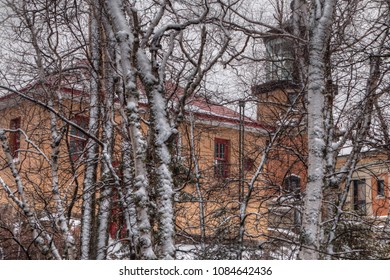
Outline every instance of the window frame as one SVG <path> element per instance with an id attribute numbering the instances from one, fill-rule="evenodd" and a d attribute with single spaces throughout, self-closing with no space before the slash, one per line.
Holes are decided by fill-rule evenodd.
<path id="1" fill-rule="evenodd" d="M 380 178 L 376 179 L 376 186 L 377 196 L 381 197 L 385 197 L 385 180 L 383 178 Z"/>
<path id="2" fill-rule="evenodd" d="M 298 93 L 294 91 L 295 92 L 288 92 L 287 95 L 287 102 L 289 105 L 293 105 L 296 101 L 298 97 Z"/>
<path id="3" fill-rule="evenodd" d="M 87 144 L 88 138 L 86 134 L 81 130 L 72 125 L 71 126 L 69 130 L 69 152 L 73 161 L 75 161 L 84 156 L 85 148 Z M 86 116 L 80 115 L 78 115 L 73 118 L 70 120 L 85 130 L 88 130 L 89 122 L 89 118 Z"/>
<path id="4" fill-rule="evenodd" d="M 357 179 L 352 179 L 352 199 L 351 204 L 353 211 L 355 211 L 358 215 L 363 216 L 367 215 L 367 196 L 366 183 L 366 179 L 364 178 L 358 179 L 360 178 L 355 178 Z"/>
<path id="5" fill-rule="evenodd" d="M 21 117 L 15 117 L 17 118 L 12 118 L 10 121 L 9 127 L 11 131 L 9 135 L 9 147 L 10 153 L 13 159 L 15 160 L 19 159 L 19 152 L 21 144 L 21 135 L 20 131 L 17 130 L 21 128 Z"/>
<path id="6" fill-rule="evenodd" d="M 292 173 L 284 178 L 282 186 L 283 192 L 287 194 L 292 194 L 296 196 L 299 196 L 301 192 L 301 177 Z M 295 185 L 295 187 L 293 183 L 297 183 Z"/>
<path id="7" fill-rule="evenodd" d="M 223 179 L 228 177 L 229 175 L 229 153 L 230 141 L 226 139 L 216 138 L 214 140 L 214 177 L 217 178 L 221 178 Z M 223 147 L 223 151 L 221 151 L 221 147 Z"/>
<path id="8" fill-rule="evenodd" d="M 243 158 L 243 170 L 247 172 L 253 171 L 255 166 L 255 160 L 252 158 L 246 156 L 246 157 Z"/>

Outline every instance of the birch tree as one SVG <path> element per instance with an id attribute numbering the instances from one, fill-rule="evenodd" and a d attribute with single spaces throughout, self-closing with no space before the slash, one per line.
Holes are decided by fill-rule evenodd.
<path id="1" fill-rule="evenodd" d="M 38 140 L 28 131 L 21 130 L 31 149 L 27 151 L 45 163 L 45 174 L 50 174 L 49 193 L 32 180 L 28 170 L 17 170 L 7 151 L 7 130 L 0 130 L 5 162 L 13 176 L 15 192 L 5 179 L 0 183 L 10 199 L 24 213 L 41 254 L 54 258 L 108 259 L 116 242 L 121 242 L 131 259 L 172 259 L 176 258 L 175 199 L 186 184 L 180 185 L 173 170 L 178 161 L 173 150 L 182 125 L 190 124 L 188 143 L 191 149 L 187 179 L 195 178 L 194 192 L 199 208 L 199 228 L 201 249 L 205 253 L 208 230 L 233 233 L 238 245 L 235 251 L 237 258 L 242 259 L 246 250 L 245 241 L 254 237 L 247 231 L 252 217 L 265 217 L 263 211 L 250 211 L 252 203 L 258 203 L 260 208 L 272 198 L 283 198 L 283 180 L 294 167 L 283 165 L 284 176 L 266 169 L 275 154 L 291 153 L 308 172 L 304 195 L 301 237 L 284 241 L 300 247 L 299 259 L 336 258 L 343 253 L 337 246 L 337 234 L 346 212 L 345 207 L 353 175 L 359 163 L 360 154 L 367 145 L 389 143 L 384 106 L 388 89 L 388 2 L 342 1 L 291 1 L 291 12 L 286 1 L 272 1 L 275 11 L 271 17 L 255 3 L 248 1 L 94 1 L 71 1 L 61 0 L 48 3 L 40 1 L 3 1 L 8 8 L 5 22 L 17 33 L 8 32 L 15 38 L 14 51 L 8 61 L 14 67 L 2 72 L 5 78 L 1 88 L 15 94 L 46 112 L 47 119 L 41 120 L 42 127 L 47 126 L 50 139 Z M 225 192 L 214 196 L 220 205 L 220 209 L 207 210 L 208 190 L 201 177 L 202 172 L 196 152 L 196 119 L 187 117 L 188 104 L 197 95 L 215 92 L 214 97 L 222 104 L 220 91 L 210 89 L 207 75 L 232 69 L 249 90 L 252 85 L 247 76 L 254 77 L 256 84 L 262 81 L 256 74 L 245 72 L 242 64 L 255 65 L 268 60 L 259 49 L 259 40 L 272 36 L 288 39 L 293 47 L 295 88 L 300 98 L 282 110 L 275 110 L 278 120 L 256 133 L 270 140 L 262 146 L 256 170 L 249 180 L 244 180 L 241 173 L 223 186 Z M 40 210 L 34 208 L 24 190 L 32 188 L 44 205 L 59 234 L 53 239 L 51 227 L 39 223 Z M 118 233 L 114 240 L 109 233 L 111 216 L 114 209 L 123 216 L 125 233 Z M 78 152 L 84 156 L 72 158 L 70 134 L 76 130 L 87 143 Z M 80 249 L 70 223 L 79 213 L 79 198 L 82 206 Z M 341 168 L 336 160 L 342 149 L 350 142 L 353 147 Z M 226 189 L 238 182 L 240 187 L 238 202 Z M 370 137 L 376 134 L 379 126 L 384 142 L 371 143 Z M 76 123 L 77 116 L 87 117 L 86 127 Z M 302 128 L 307 120 L 307 155 Z M 211 221 L 218 211 L 227 209 L 229 213 Z M 293 145 L 292 134 L 303 144 Z M 363 11 L 367 8 L 374 12 L 371 17 Z M 77 97 L 73 95 L 75 89 L 84 92 Z M 266 104 L 270 108 L 280 108 L 278 104 Z M 16 90 L 30 83 L 34 84 L 22 90 Z M 64 157 L 64 146 L 68 146 L 68 154 Z M 297 107 L 303 114 L 297 119 Z M 63 249 L 55 246 L 61 243 L 65 244 Z M 64 94 L 63 87 L 73 94 Z M 25 256 L 32 257 L 31 253 L 25 250 Z M 239 207 L 230 209 L 232 202 Z M 21 242 L 20 250 L 26 248 Z"/>
<path id="2" fill-rule="evenodd" d="M 158 3 L 141 4 L 124 1 L 104 1 L 88 5 L 80 3 L 73 7 L 74 14 L 65 13 L 63 19 L 54 5 L 44 6 L 37 2 L 31 3 L 33 12 L 29 13 L 25 1 L 19 6 L 7 3 L 14 10 L 17 20 L 24 21 L 25 30 L 21 36 L 29 36 L 38 59 L 33 63 L 29 73 L 33 81 L 36 76 L 42 81 L 53 79 L 53 75 L 61 75 L 65 70 L 62 65 L 68 63 L 67 56 L 85 48 L 89 44 L 87 55 L 91 68 L 82 74 L 90 77 L 91 83 L 88 93 L 88 106 L 82 105 L 82 112 L 88 112 L 88 129 L 79 125 L 73 120 L 74 112 L 68 110 L 57 90 L 61 90 L 61 86 L 48 90 L 49 100 L 38 100 L 19 91 L 14 91 L 9 87 L 3 87 L 51 113 L 53 142 L 54 177 L 59 177 L 57 160 L 60 144 L 65 142 L 66 128 L 75 129 L 88 138 L 85 148 L 85 172 L 81 183 L 82 187 L 81 259 L 97 258 L 102 259 L 107 258 L 108 239 L 107 230 L 112 198 L 112 190 L 108 178 L 113 178 L 115 189 L 121 189 L 121 181 L 113 167 L 113 157 L 117 155 L 112 146 L 114 117 L 112 102 L 117 94 L 119 102 L 120 135 L 125 151 L 122 158 L 134 162 L 122 164 L 125 185 L 121 193 L 120 199 L 125 208 L 127 228 L 135 257 L 147 259 L 162 258 L 170 259 L 175 257 L 173 199 L 174 187 L 171 170 L 171 152 L 169 148 L 177 132 L 177 128 L 182 118 L 187 98 L 193 95 L 205 75 L 226 53 L 230 39 L 220 20 L 225 14 L 218 14 L 218 4 L 214 5 L 212 15 L 207 2 L 200 1 L 201 13 L 189 3 L 171 5 L 169 1 Z M 147 136 L 141 125 L 140 107 L 146 96 L 151 118 L 146 123 Z M 184 90 L 179 93 L 166 91 L 168 70 L 173 71 L 168 75 L 178 83 L 184 80 Z M 76 39 L 78 50 L 63 44 L 58 23 Z M 80 181 L 76 165 L 82 166 L 80 158 L 75 161 L 69 157 L 77 187 Z M 91 24 L 90 39 L 81 30 L 88 14 L 77 14 L 88 11 Z M 35 30 L 36 10 L 46 14 L 38 19 L 48 28 Z M 76 187 L 73 193 L 73 198 L 69 209 L 73 209 L 80 189 Z M 113 83 L 121 78 L 124 86 L 116 91 Z M 168 103 L 175 100 L 174 111 L 168 112 Z M 52 178 L 57 193 L 60 186 L 57 179 Z M 211 32 L 221 35 L 216 40 L 210 36 Z M 100 163 L 103 171 L 99 177 L 97 170 Z M 74 16 L 75 24 L 70 23 L 69 16 Z M 50 42 L 48 50 L 42 42 Z M 30 62 L 26 50 L 24 60 Z M 200 39 L 190 38 L 200 33 Z M 176 23 L 170 24 L 168 19 L 174 19 Z M 51 69 L 51 61 L 58 66 Z M 186 7 L 191 8 L 185 13 L 181 13 Z M 197 44 L 187 43 L 188 38 Z M 211 55 L 204 54 L 213 48 Z M 211 22 L 210 30 L 205 26 Z M 103 109 L 103 105 L 108 105 L 109 109 Z M 68 2 L 64 1 L 64 10 Z M 103 134 L 98 130 L 103 127 Z M 72 65 L 71 70 L 78 68 Z M 113 71 L 119 74 L 112 76 Z"/>
<path id="3" fill-rule="evenodd" d="M 372 126 L 374 104 L 378 98 L 379 88 L 385 87 L 386 68 L 380 60 L 387 54 L 382 45 L 388 36 L 386 25 L 386 3 L 350 2 L 346 6 L 344 2 L 328 1 L 292 1 L 290 19 L 279 16 L 283 9 L 284 1 L 274 1 L 277 9 L 274 24 L 252 18 L 249 14 L 239 9 L 235 12 L 244 23 L 238 26 L 233 24 L 235 29 L 256 37 L 276 36 L 288 39 L 294 47 L 295 79 L 307 104 L 307 111 L 305 106 L 301 108 L 307 116 L 308 155 L 302 154 L 302 160 L 308 164 L 307 174 L 308 180 L 305 190 L 304 208 L 300 243 L 295 240 L 289 241 L 301 248 L 299 257 L 306 259 L 336 257 L 342 252 L 334 252 L 329 242 L 329 233 L 334 238 L 335 230 L 345 212 L 344 208 L 349 189 L 349 183 L 359 161 L 360 154 L 367 143 Z M 337 166 L 337 158 L 342 148 L 352 140 L 353 148 L 343 166 Z M 280 151 L 288 148 L 279 137 L 279 142 L 275 142 L 274 148 Z M 365 54 L 368 47 L 375 54 L 369 57 Z M 277 128 L 283 123 L 280 117 L 274 124 Z M 351 108 L 355 108 L 359 114 L 351 114 Z M 277 108 L 276 104 L 269 103 L 268 106 Z M 347 51 L 349 60 L 347 64 L 345 55 Z M 255 83 L 262 83 L 262 79 L 256 79 Z M 357 30 L 359 24 L 365 28 Z M 352 101 L 357 106 L 350 106 Z M 338 198 L 337 193 L 343 194 Z M 296 148 L 290 147 L 291 151 Z"/>
<path id="4" fill-rule="evenodd" d="M 54 257 L 58 259 L 64 258 L 71 259 L 77 258 L 76 240 L 74 234 L 70 228 L 71 215 L 67 216 L 66 192 L 61 185 L 65 177 L 60 168 L 62 159 L 60 146 L 64 141 L 67 127 L 66 123 L 60 121 L 57 117 L 60 115 L 64 118 L 67 114 L 61 94 L 57 92 L 59 87 L 53 85 L 53 81 L 63 85 L 63 77 L 67 75 L 63 74 L 63 65 L 69 63 L 67 49 L 67 42 L 60 39 L 57 35 L 66 28 L 61 18 L 57 18 L 57 12 L 63 8 L 76 9 L 78 7 L 64 3 L 58 6 L 51 4 L 22 2 L 18 3 L 4 2 L 9 17 L 19 23 L 16 35 L 9 34 L 16 37 L 15 45 L 21 52 L 21 58 L 26 69 L 20 70 L 28 72 L 25 76 L 31 79 L 36 78 L 39 82 L 34 82 L 33 86 L 28 87 L 22 95 L 28 100 L 34 103 L 36 96 L 40 96 L 39 102 L 42 108 L 50 108 L 48 128 L 51 139 L 50 143 L 51 149 L 49 156 L 47 150 L 43 150 L 43 145 L 47 145 L 46 136 L 38 140 L 26 130 L 31 125 L 25 120 L 25 128 L 20 128 L 20 135 L 24 135 L 26 144 L 32 146 L 32 150 L 27 150 L 26 155 L 32 155 L 28 162 L 33 165 L 32 161 L 36 160 L 36 168 L 43 170 L 46 165 L 51 172 L 49 176 L 50 180 L 42 185 L 42 203 L 48 205 L 55 205 L 53 210 L 51 206 L 46 209 L 47 217 L 41 215 L 46 212 L 39 206 L 34 209 L 39 202 L 31 198 L 31 187 L 26 185 L 39 185 L 39 176 L 34 179 L 38 182 L 31 181 L 30 176 L 24 170 L 22 176 L 18 175 L 17 181 L 20 186 L 14 201 L 19 208 L 23 205 L 17 201 L 21 198 L 30 210 L 24 214 L 30 219 L 30 225 L 42 231 L 35 236 L 43 235 L 50 238 L 49 242 L 54 249 L 57 242 L 64 242 L 65 246 L 64 251 L 57 248 Z M 12 92 L 10 87 L 14 84 L 23 85 L 27 80 L 17 80 L 12 78 L 11 73 L 6 73 L 5 76 L 11 84 L 9 87 L 1 86 Z M 49 229 L 41 223 L 39 219 L 53 219 L 54 228 Z M 59 241 L 52 233 L 58 229 L 62 235 Z M 47 35 L 45 45 L 42 41 L 43 34 Z M 51 195 L 46 194 L 46 186 L 51 191 Z M 11 58 L 19 59 L 15 54 L 10 54 Z M 36 226 L 31 224 L 32 219 L 36 219 Z M 77 54 L 78 50 L 76 45 L 72 50 Z M 25 191 L 30 193 L 29 200 L 26 196 Z M 5 182 L 3 188 L 10 189 Z M 15 70 L 19 69 L 20 65 L 15 65 Z M 48 253 L 41 250 L 44 256 Z M 27 48 L 23 41 L 29 44 Z M 12 24 L 12 20 L 5 23 Z M 45 123 L 47 120 L 38 120 Z M 5 154 L 10 153 L 5 149 Z M 50 76 L 55 73 L 56 77 Z M 33 153 L 38 154 L 36 158 Z M 66 13 L 65 17 L 70 15 Z"/>
<path id="5" fill-rule="evenodd" d="M 308 179 L 304 207 L 302 227 L 303 235 L 303 244 L 300 254 L 300 258 L 305 259 L 319 259 L 321 210 L 323 195 L 322 190 L 325 179 L 324 160 L 325 142 L 324 111 L 325 105 L 324 101 L 325 89 L 325 57 L 326 47 L 330 39 L 331 29 L 334 11 L 335 1 L 329 1 L 323 2 L 317 1 L 312 5 L 310 19 L 309 57 L 308 80 Z"/>
<path id="6" fill-rule="evenodd" d="M 130 141 L 126 146 L 131 147 L 134 164 L 134 176 L 132 196 L 136 206 L 139 253 L 141 258 L 175 258 L 175 230 L 173 196 L 175 188 L 171 172 L 172 158 L 170 147 L 177 134 L 177 128 L 182 120 L 186 100 L 192 96 L 206 74 L 225 54 L 230 41 L 229 34 L 218 21 L 224 14 L 218 15 L 218 3 L 210 7 L 207 1 L 199 1 L 199 9 L 193 9 L 191 4 L 186 2 L 172 4 L 168 1 L 153 4 L 147 8 L 134 2 L 118 1 L 105 2 L 108 17 L 117 41 L 118 54 L 120 58 L 118 68 L 124 82 L 124 87 L 119 94 L 121 105 L 119 110 L 125 125 L 122 134 L 125 140 Z M 145 140 L 140 124 L 140 100 L 146 97 L 150 116 L 148 123 L 148 138 Z M 208 36 L 209 32 L 216 32 L 222 38 L 215 42 L 215 48 L 211 54 L 206 56 L 205 52 L 213 47 L 206 43 L 214 40 Z M 184 88 L 179 95 L 171 85 L 172 81 L 167 81 L 167 75 L 178 84 L 184 80 Z M 157 241 L 152 238 L 154 224 L 156 229 Z M 158 244 L 157 252 L 152 250 L 153 244 Z M 188 40 L 192 40 L 197 44 L 190 45 Z M 174 111 L 167 109 L 173 105 Z M 187 12 L 183 12 L 186 7 L 190 8 Z M 206 22 L 211 25 L 208 28 Z M 197 33 L 200 38 L 196 39 Z"/>
<path id="7" fill-rule="evenodd" d="M 347 7 L 342 3 L 329 1 L 325 3 L 308 3 L 310 8 L 310 21 L 307 27 L 309 31 L 308 44 L 308 65 L 307 84 L 308 106 L 308 183 L 306 187 L 306 195 L 304 203 L 304 212 L 302 228 L 302 245 L 299 257 L 305 259 L 331 258 L 335 253 L 330 241 L 335 239 L 335 231 L 342 215 L 349 189 L 350 181 L 359 160 L 359 155 L 367 142 L 373 118 L 374 100 L 378 98 L 378 88 L 385 72 L 380 71 L 379 53 L 383 53 L 383 41 L 388 35 L 381 26 L 381 18 L 386 15 L 385 9 L 380 5 L 359 2 Z M 367 82 L 366 86 L 357 80 L 354 85 L 351 78 L 347 87 L 340 86 L 346 81 L 339 74 L 340 68 L 343 63 L 336 63 L 342 43 L 340 37 L 349 36 L 345 33 L 341 33 L 335 26 L 344 26 L 343 32 L 347 30 L 346 26 L 363 16 L 367 8 L 372 8 L 374 16 L 370 19 L 366 18 L 364 30 L 350 33 L 356 45 L 349 45 L 348 50 L 351 55 L 350 66 L 359 68 L 359 63 L 354 59 L 364 56 L 364 49 L 371 45 L 376 55 L 363 58 L 365 65 L 361 67 L 365 70 L 363 76 Z M 353 147 L 347 158 L 346 162 L 341 166 L 336 166 L 336 159 L 341 149 L 347 140 L 353 142 Z M 336 100 L 350 97 L 352 101 L 357 99 L 359 105 L 358 114 L 352 115 L 348 109 L 349 105 L 343 100 L 344 108 L 340 109 Z M 343 133 L 339 131 L 340 126 L 346 127 Z M 349 20 L 345 20 L 345 11 L 347 11 Z M 338 83 L 338 92 L 334 91 Z M 339 198 L 335 193 L 342 193 Z M 332 230 L 328 231 L 330 222 Z M 370 36 L 377 33 L 378 37 Z M 361 96 L 359 92 L 365 92 Z M 347 121 L 343 118 L 347 116 Z M 326 250 L 325 254 L 321 253 Z"/>

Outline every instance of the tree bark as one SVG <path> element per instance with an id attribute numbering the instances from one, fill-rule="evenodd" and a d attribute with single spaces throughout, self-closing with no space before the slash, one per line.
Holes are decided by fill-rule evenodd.
<path id="1" fill-rule="evenodd" d="M 333 18 L 335 0 L 327 1 L 315 1 L 312 6 L 311 17 L 309 45 L 308 94 L 308 176 L 302 223 L 302 246 L 299 255 L 299 259 L 319 259 L 321 218 L 321 209 L 323 202 L 323 189 L 325 181 L 325 126 L 324 121 L 325 97 L 325 60 L 326 48 L 330 39 L 331 29 Z"/>

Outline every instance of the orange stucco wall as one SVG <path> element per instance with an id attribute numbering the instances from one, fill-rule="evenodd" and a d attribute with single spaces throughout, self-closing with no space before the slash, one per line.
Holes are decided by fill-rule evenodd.
<path id="1" fill-rule="evenodd" d="M 205 229 L 208 236 L 218 236 L 228 239 L 236 238 L 238 233 L 239 219 L 239 205 L 248 189 L 247 183 L 255 173 L 257 165 L 260 161 L 268 135 L 263 131 L 248 127 L 245 132 L 244 157 L 253 160 L 253 166 L 244 171 L 244 182 L 240 191 L 238 148 L 239 135 L 238 124 L 228 124 L 210 119 L 194 121 L 194 152 L 199 164 L 199 192 L 196 186 L 196 181 L 194 173 L 194 163 L 190 145 L 190 124 L 186 122 L 180 127 L 181 147 L 180 151 L 182 164 L 188 170 L 182 174 L 178 173 L 175 179 L 178 186 L 176 208 L 176 219 L 178 232 L 196 236 L 200 235 L 199 194 L 201 195 L 205 216 Z M 54 207 L 52 200 L 51 179 L 51 169 L 49 163 L 35 151 L 33 146 L 22 135 L 19 159 L 15 161 L 26 188 L 26 193 L 30 202 L 38 212 L 46 208 Z M 49 157 L 51 152 L 50 116 L 48 112 L 40 107 L 26 101 L 21 101 L 1 110 L 0 126 L 7 129 L 12 118 L 21 117 L 21 127 L 32 141 Z M 77 216 L 81 215 L 81 196 L 84 167 L 82 158 L 70 164 L 69 150 L 66 144 L 69 140 L 69 136 L 65 136 L 61 144 L 60 161 L 60 176 L 61 196 L 65 198 L 65 205 L 69 204 L 71 199 L 76 198 L 76 203 L 73 209 L 73 215 Z M 273 164 L 268 163 L 257 179 L 246 212 L 246 230 L 248 239 L 262 239 L 267 233 L 267 210 L 266 205 L 267 195 L 266 186 L 270 185 L 266 178 L 267 168 L 271 170 Z M 225 178 L 216 178 L 214 172 L 214 143 L 216 138 L 229 141 L 229 175 Z M 75 100 L 66 105 L 66 113 L 70 119 L 76 114 L 87 115 L 82 102 Z M 0 174 L 11 187 L 15 190 L 15 183 L 4 159 L 4 154 L 0 152 L 2 170 Z M 4 191 L 0 188 L 0 198 L 2 203 L 8 203 L 8 198 Z M 116 147 L 120 152 L 120 140 L 118 135 L 116 142 Z M 144 132 L 148 131 L 144 125 Z"/>

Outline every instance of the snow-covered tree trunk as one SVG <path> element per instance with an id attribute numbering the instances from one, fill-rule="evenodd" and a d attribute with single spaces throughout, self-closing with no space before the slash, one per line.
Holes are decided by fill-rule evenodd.
<path id="1" fill-rule="evenodd" d="M 124 208 L 125 220 L 127 229 L 128 237 L 130 240 L 130 250 L 131 258 L 136 258 L 139 254 L 138 250 L 139 246 L 139 233 L 137 221 L 137 212 L 136 205 L 134 199 L 134 170 L 131 147 L 129 142 L 125 140 L 122 140 L 122 148 L 123 156 L 122 154 L 123 161 L 122 165 L 123 171 L 123 189 L 120 193 L 121 197 L 120 196 L 121 202 Z M 127 131 L 124 127 L 122 131 Z"/>
<path id="2" fill-rule="evenodd" d="M 138 46 L 133 34 L 133 31 L 129 25 L 124 9 L 125 9 L 123 1 L 117 0 L 112 1 L 106 1 L 107 10 L 112 22 L 119 49 L 121 72 L 123 76 L 124 87 L 124 91 L 122 99 L 123 103 L 121 108 L 128 131 L 128 136 L 132 146 L 134 165 L 134 188 L 135 186 L 134 198 L 137 208 L 137 217 L 139 234 L 140 256 L 144 259 L 155 259 L 156 256 L 154 252 L 151 232 L 152 232 L 148 210 L 149 206 L 149 184 L 146 166 L 146 143 L 142 134 L 140 125 L 139 106 L 139 94 L 136 83 L 137 72 L 133 64 L 134 58 L 136 54 Z"/>
<path id="3" fill-rule="evenodd" d="M 326 50 L 330 37 L 331 26 L 333 22 L 335 0 L 327 1 L 313 1 L 311 14 L 309 46 L 308 92 L 307 94 L 308 102 L 308 178 L 306 189 L 306 194 L 304 202 L 304 209 L 302 223 L 302 246 L 299 255 L 299 259 L 319 259 L 321 216 L 321 209 L 323 201 L 323 190 L 325 179 L 325 122 L 324 118 L 325 98 L 325 56 Z"/>
<path id="4" fill-rule="evenodd" d="M 121 108 L 119 111 L 122 118 L 122 122 L 119 128 L 120 134 L 122 135 L 120 144 L 121 150 L 121 161 L 119 166 L 116 166 L 118 172 L 122 172 L 122 177 L 121 184 L 114 183 L 118 196 L 119 197 L 112 197 L 123 208 L 119 209 L 123 213 L 128 241 L 129 249 L 130 259 L 136 259 L 140 257 L 139 246 L 139 234 L 137 220 L 137 211 L 134 199 L 134 163 L 133 156 L 134 156 L 131 145 L 131 141 L 127 124 L 128 124 L 126 114 L 124 108 L 125 101 L 122 89 L 118 84 L 118 79 L 112 73 L 111 66 L 117 67 L 121 63 L 118 59 L 118 52 L 116 49 L 116 44 L 114 31 L 107 18 L 103 18 L 104 25 L 108 43 L 107 46 L 108 59 L 104 62 L 107 64 L 105 68 L 106 72 L 106 76 L 111 76 L 110 83 L 113 85 L 106 88 L 113 94 L 112 98 L 114 98 L 115 93 L 120 99 Z M 115 119 L 113 114 L 111 121 Z M 115 110 L 114 106 L 111 104 L 113 110 Z"/>
<path id="5" fill-rule="evenodd" d="M 162 102 L 162 96 L 155 92 L 154 101 L 152 104 L 154 120 L 158 122 L 155 127 L 156 131 L 154 146 L 158 162 L 156 167 L 156 171 L 158 176 L 157 181 L 157 198 L 158 216 L 157 216 L 159 227 L 159 235 L 161 247 L 161 256 L 165 259 L 174 259 L 175 255 L 175 243 L 174 241 L 175 231 L 173 201 L 173 182 L 172 175 L 170 170 L 171 156 L 166 142 L 172 133 L 166 117 L 164 119 L 165 112 L 165 108 L 160 106 L 166 102 Z"/>
<path id="6" fill-rule="evenodd" d="M 100 184 L 99 204 L 97 222 L 97 229 L 96 244 L 97 248 L 96 257 L 99 261 L 107 258 L 108 233 L 109 220 L 111 215 L 111 209 L 113 188 L 119 189 L 120 185 L 119 177 L 113 165 L 114 135 L 114 101 L 115 89 L 114 74 L 111 67 L 112 60 L 115 55 L 115 43 L 112 30 L 107 22 L 107 18 L 103 16 L 103 8 L 100 2 L 93 5 L 94 19 L 95 25 L 93 31 L 96 38 L 91 43 L 91 48 L 95 50 L 95 54 L 99 57 L 98 62 L 94 67 L 97 72 L 97 77 L 99 78 L 98 89 L 100 97 L 99 100 L 99 110 L 102 121 L 102 154 Z"/>
<path id="7" fill-rule="evenodd" d="M 69 228 L 65 214 L 65 209 L 63 203 L 63 199 L 61 198 L 59 182 L 59 162 L 58 162 L 60 150 L 60 146 L 63 136 L 62 131 L 59 135 L 57 127 L 57 119 L 54 113 L 50 113 L 50 117 L 51 121 L 50 126 L 52 137 L 52 145 L 51 143 L 52 151 L 51 161 L 52 177 L 52 189 L 53 199 L 57 209 L 56 215 L 58 218 L 59 227 L 65 243 L 65 251 L 67 258 L 71 260 L 75 259 L 76 255 L 76 250 L 74 237 Z M 49 101 L 49 106 L 53 105 L 51 101 Z"/>
<path id="8" fill-rule="evenodd" d="M 91 253 L 93 233 L 93 228 L 95 212 L 95 202 L 97 178 L 98 152 L 98 145 L 94 139 L 89 138 L 86 145 L 85 168 L 82 197 L 82 213 L 81 236 L 81 259 L 87 259 L 96 258 Z M 89 125 L 88 131 L 89 133 L 97 138 L 99 125 L 99 100 L 98 93 L 99 89 L 98 84 L 98 73 L 95 71 L 91 71 L 92 75 L 91 82 L 91 86 L 89 94 Z M 100 57 L 99 44 L 99 29 L 97 20 L 95 16 L 93 16 L 94 10 L 91 6 L 91 36 L 90 34 L 91 48 L 90 53 L 94 69 L 98 69 Z"/>
<path id="9" fill-rule="evenodd" d="M 146 92 L 149 100 L 150 108 L 150 133 L 152 142 L 150 149 L 152 149 L 154 164 L 152 173 L 157 174 L 155 179 L 157 214 L 159 241 L 161 249 L 159 253 L 163 259 L 173 259 L 175 255 L 174 237 L 175 233 L 173 199 L 173 181 L 170 167 L 171 161 L 171 157 L 169 149 L 167 145 L 173 135 L 174 131 L 171 127 L 167 114 L 167 102 L 164 96 L 165 89 L 164 76 L 165 73 L 156 67 L 158 62 L 149 60 L 143 50 L 139 50 L 137 54 L 137 65 L 139 69 L 141 79 L 146 86 Z M 157 46 L 152 46 L 153 49 Z M 164 65 L 161 66 L 164 70 Z"/>
<path id="10" fill-rule="evenodd" d="M 97 248 L 97 259 L 106 259 L 106 252 L 108 236 L 108 225 L 111 212 L 112 194 L 112 187 L 119 188 L 120 186 L 119 182 L 109 165 L 112 165 L 113 147 L 113 124 L 112 122 L 114 118 L 113 110 L 114 108 L 113 99 L 114 87 L 113 89 L 112 77 L 106 77 L 105 81 L 107 82 L 106 90 L 104 94 L 105 98 L 101 110 L 105 111 L 102 113 L 103 121 L 102 141 L 105 145 L 105 151 L 107 159 L 102 161 L 101 190 L 99 208 L 98 225 Z"/>
<path id="11" fill-rule="evenodd" d="M 55 259 L 59 260 L 62 259 L 53 239 L 51 235 L 45 231 L 37 218 L 37 215 L 31 207 L 25 193 L 25 187 L 23 183 L 18 170 L 15 164 L 13 156 L 11 154 L 5 130 L 0 129 L 0 140 L 2 147 L 2 149 L 5 155 L 7 163 L 11 171 L 16 184 L 16 191 L 11 190 L 11 188 L 6 184 L 2 178 L 0 178 L 0 183 L 3 188 L 8 195 L 11 200 L 22 210 L 27 219 L 29 225 L 32 231 L 34 242 L 37 246 L 42 254 L 50 259 Z"/>

